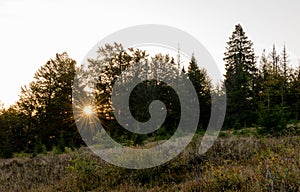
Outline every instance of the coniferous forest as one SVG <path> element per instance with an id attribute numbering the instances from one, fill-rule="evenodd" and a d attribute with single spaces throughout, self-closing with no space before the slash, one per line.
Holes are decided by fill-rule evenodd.
<path id="1" fill-rule="evenodd" d="M 130 96 L 130 110 L 136 120 L 144 122 L 150 119 L 148 109 L 151 102 L 158 99 L 164 103 L 167 109 L 167 116 L 161 128 L 149 134 L 132 133 L 124 129 L 114 117 L 111 98 L 113 85 L 123 70 L 138 62 L 154 74 L 162 73 L 166 63 L 177 69 L 171 78 L 186 76 L 192 83 L 197 94 L 201 111 L 196 134 L 192 142 L 180 156 L 159 167 L 142 170 L 129 170 L 112 166 L 93 156 L 82 139 L 75 122 L 72 105 L 72 89 L 76 72 L 83 77 L 88 76 L 77 61 L 73 60 L 66 52 L 58 53 L 51 58 L 35 72 L 32 82 L 20 88 L 19 100 L 8 108 L 0 107 L 0 156 L 3 160 L 0 164 L 0 168 L 12 174 L 8 176 L 3 171 L 0 175 L 0 191 L 5 190 L 72 191 L 76 190 L 83 191 L 146 191 L 238 191 L 299 191 L 300 165 L 299 157 L 300 131 L 300 66 L 292 65 L 287 44 L 279 51 L 274 44 L 271 52 L 263 51 L 259 56 L 255 53 L 254 44 L 241 25 L 237 24 L 227 42 L 226 51 L 223 57 L 224 63 L 218 64 L 225 67 L 224 79 L 216 85 L 212 81 L 205 69 L 200 67 L 202 61 L 191 55 L 188 63 L 181 65 L 179 59 L 166 54 L 149 55 L 146 50 L 131 48 L 126 49 L 118 42 L 99 47 L 97 54 L 105 62 L 94 89 L 96 106 L 95 111 L 101 123 L 110 136 L 120 143 L 133 147 L 142 147 L 154 142 L 166 140 L 172 136 L 180 120 L 180 102 L 176 93 L 168 84 L 154 80 L 145 81 L 136 86 Z M 208 125 L 211 111 L 211 94 L 220 95 L 226 94 L 227 99 L 226 116 L 218 140 L 205 155 L 196 155 L 195 150 Z M 21 170 L 26 170 L 26 166 L 30 170 L 49 175 L 49 181 L 37 176 L 24 176 Z M 89 70 L 97 71 L 99 60 L 88 59 Z M 87 112 L 83 105 L 82 112 Z M 23 184 L 25 180 L 31 184 Z M 17 171 L 11 171 L 15 166 Z"/>

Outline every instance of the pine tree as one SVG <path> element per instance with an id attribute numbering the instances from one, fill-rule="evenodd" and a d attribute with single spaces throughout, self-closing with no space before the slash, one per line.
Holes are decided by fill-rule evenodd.
<path id="1" fill-rule="evenodd" d="M 181 74 L 185 74 L 186 72 L 185 68 L 184 67 L 183 65 L 181 72 Z"/>
<path id="2" fill-rule="evenodd" d="M 266 55 L 266 53 L 265 48 L 260 58 L 260 65 L 258 78 L 258 82 L 259 100 L 259 105 L 261 105 L 259 109 L 260 110 L 262 109 L 260 108 L 265 108 L 269 109 L 270 107 L 270 95 L 271 89 L 270 91 L 271 86 L 270 85 L 273 73 L 273 69 Z"/>
<path id="3" fill-rule="evenodd" d="M 291 98 L 287 100 L 288 93 L 287 95 L 289 85 L 288 82 L 288 72 L 287 67 L 288 61 L 285 46 L 283 50 L 282 56 L 278 55 L 276 51 L 275 45 L 274 46 L 267 59 L 263 53 L 261 60 L 260 78 L 259 89 L 259 124 L 263 127 L 262 132 L 270 134 L 280 134 L 284 131 L 286 127 L 286 123 L 289 115 L 287 101 L 293 99 Z"/>
<path id="4" fill-rule="evenodd" d="M 238 127 L 243 126 L 248 126 L 256 122 L 257 116 L 256 110 L 257 110 L 256 102 L 255 101 L 258 94 L 257 91 L 256 86 L 257 69 L 255 65 L 256 59 L 253 47 L 253 43 L 249 40 L 240 24 L 235 26 L 235 30 L 227 43 L 228 45 L 226 53 L 224 58 L 226 71 L 224 84 L 225 83 L 227 95 L 227 115 L 225 121 L 225 126 L 230 127 L 234 126 Z"/>
<path id="5" fill-rule="evenodd" d="M 279 57 L 280 59 L 280 67 L 281 77 L 278 79 L 280 79 L 280 83 L 281 89 L 280 88 L 281 94 L 281 107 L 283 108 L 287 101 L 286 99 L 288 91 L 288 70 L 289 60 L 285 44 L 284 45 L 281 56 Z"/>
<path id="6" fill-rule="evenodd" d="M 193 54 L 189 63 L 187 74 L 190 81 L 192 82 L 195 89 L 197 93 L 200 107 L 200 112 L 199 127 L 201 127 L 205 130 L 208 124 L 210 115 L 210 108 L 211 104 L 210 101 L 211 95 L 210 97 L 211 82 L 205 70 L 206 69 L 199 68 L 195 57 L 194 54 Z"/>
<path id="7" fill-rule="evenodd" d="M 282 62 L 281 60 L 282 66 L 282 70 L 284 79 L 287 80 L 287 77 L 289 60 L 286 48 L 286 47 L 285 43 L 283 49 L 281 56 Z"/>
<path id="8" fill-rule="evenodd" d="M 265 52 L 265 49 L 264 49 L 260 59 L 260 68 L 259 70 L 261 78 L 266 79 L 269 73 L 269 67 L 270 69 L 268 62 Z"/>
<path id="9" fill-rule="evenodd" d="M 294 113 L 293 118 L 297 120 L 299 120 L 300 118 L 300 62 L 298 66 L 291 75 L 292 76 L 290 84 L 290 93 L 288 96 L 289 106 L 294 109 L 295 112 Z"/>
<path id="10" fill-rule="evenodd" d="M 276 77 L 279 73 L 279 63 L 280 59 L 279 61 L 280 56 L 278 55 L 276 51 L 275 44 L 273 44 L 273 48 L 271 53 L 269 55 L 269 59 L 271 63 L 273 72 L 273 75 L 274 73 Z"/>

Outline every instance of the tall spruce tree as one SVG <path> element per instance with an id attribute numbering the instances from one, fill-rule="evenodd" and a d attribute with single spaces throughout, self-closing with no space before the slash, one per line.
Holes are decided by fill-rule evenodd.
<path id="1" fill-rule="evenodd" d="M 249 40 L 240 24 L 235 26 L 235 30 L 227 43 L 228 45 L 226 53 L 224 58 L 226 71 L 224 84 L 225 83 L 227 94 L 227 112 L 225 120 L 225 127 L 234 127 L 238 128 L 242 126 L 249 126 L 257 121 L 257 107 L 255 102 L 257 95 L 256 83 L 257 69 L 255 65 L 256 59 L 253 47 L 253 43 Z"/>

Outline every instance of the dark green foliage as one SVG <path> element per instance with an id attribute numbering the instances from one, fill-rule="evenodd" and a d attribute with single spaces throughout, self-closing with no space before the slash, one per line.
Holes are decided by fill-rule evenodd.
<path id="1" fill-rule="evenodd" d="M 138 68 L 129 74 L 128 73 L 126 78 L 122 79 L 122 86 L 126 88 L 126 83 L 132 78 L 140 79 L 144 76 L 150 75 L 154 77 L 159 76 L 163 76 L 172 82 L 172 78 L 181 78 L 180 74 L 178 74 L 178 70 L 171 70 L 171 72 L 166 72 L 166 66 L 170 66 L 177 67 L 173 58 L 171 58 L 167 55 L 158 54 L 151 58 L 149 58 L 145 51 L 142 51 L 138 49 L 131 49 L 126 50 L 120 45 L 115 43 L 114 45 L 107 45 L 98 50 L 100 60 L 89 60 L 89 71 L 96 71 L 102 66 L 104 70 L 96 74 L 100 74 L 99 79 L 97 80 L 95 93 L 96 93 L 97 112 L 101 122 L 112 137 L 116 140 L 121 140 L 122 143 L 129 143 L 123 140 L 129 139 L 133 144 L 142 144 L 143 141 L 149 137 L 157 135 L 157 131 L 147 135 L 137 134 L 133 134 L 125 129 L 114 119 L 111 100 L 112 88 L 117 78 L 120 77 L 121 72 L 127 68 L 134 65 L 138 62 Z M 168 135 L 172 135 L 177 128 L 180 118 L 180 103 L 177 95 L 173 89 L 167 83 L 149 79 L 151 80 L 142 81 L 136 86 L 130 94 L 129 105 L 131 114 L 123 114 L 123 118 L 126 118 L 126 115 L 132 115 L 137 121 L 144 122 L 148 121 L 150 119 L 149 106 L 155 100 L 160 100 L 166 105 L 167 113 L 166 119 L 162 126 L 168 133 Z M 121 90 L 119 94 L 122 94 Z"/>
<path id="2" fill-rule="evenodd" d="M 226 71 L 224 83 L 226 87 L 227 99 L 227 109 L 224 127 L 238 129 L 255 125 L 263 126 L 262 132 L 272 135 L 276 135 L 289 134 L 286 128 L 287 122 L 293 119 L 299 120 L 299 96 L 300 92 L 299 85 L 299 70 L 289 69 L 289 58 L 285 45 L 281 54 L 278 55 L 274 44 L 272 51 L 268 54 L 264 50 L 260 60 L 260 67 L 258 71 L 256 68 L 256 60 L 253 49 L 253 43 L 246 37 L 241 25 L 236 25 L 235 30 L 229 40 L 227 49 L 224 60 L 226 63 Z"/>
<path id="3" fill-rule="evenodd" d="M 260 131 L 262 134 L 266 134 L 278 136 L 284 134 L 287 129 L 287 120 L 286 116 L 287 116 L 286 112 L 282 110 L 280 106 L 275 106 L 273 109 L 269 110 L 264 110 L 264 112 L 260 114 L 259 124 L 263 127 Z"/>
<path id="4" fill-rule="evenodd" d="M 289 134 L 287 127 L 287 123 L 292 119 L 294 119 L 297 113 L 297 105 L 294 104 L 297 103 L 297 95 L 299 95 L 299 90 L 293 88 L 297 87 L 298 83 L 294 81 L 298 78 L 293 78 L 293 74 L 288 74 L 288 58 L 285 45 L 283 51 L 282 56 L 277 54 L 274 44 L 272 51 L 267 58 L 264 51 L 261 57 L 260 66 L 258 85 L 259 93 L 258 109 L 259 121 L 259 125 L 262 126 L 261 133 L 266 134 L 279 136 L 277 135 Z"/>
<path id="5" fill-rule="evenodd" d="M 139 78 L 143 75 L 148 74 L 165 76 L 170 79 L 175 78 L 181 80 L 187 76 L 192 82 L 198 95 L 200 107 L 200 117 L 197 132 L 203 134 L 206 129 L 210 116 L 212 99 L 211 94 L 217 95 L 223 95 L 226 86 L 227 100 L 227 106 L 224 127 L 235 129 L 237 133 L 241 128 L 255 126 L 260 128 L 262 134 L 277 135 L 298 133 L 297 125 L 287 126 L 288 121 L 298 122 L 300 118 L 300 67 L 295 69 L 290 67 L 288 51 L 284 45 L 282 52 L 278 54 L 275 45 L 270 53 L 263 52 L 261 57 L 259 71 L 256 67 L 256 59 L 253 48 L 253 44 L 246 35 L 242 27 L 238 24 L 228 41 L 224 59 L 226 72 L 224 82 L 221 88 L 213 86 L 204 69 L 198 66 L 194 55 L 192 55 L 187 71 L 181 64 L 179 56 L 177 64 L 169 55 L 157 54 L 150 58 L 146 51 L 130 48 L 125 50 L 121 44 L 106 45 L 98 50 L 98 60 L 89 59 L 88 63 L 90 72 L 97 74 L 95 82 L 95 98 L 97 115 L 105 129 L 113 139 L 126 145 L 141 145 L 148 140 L 165 140 L 172 136 L 180 121 L 181 107 L 179 99 L 174 89 L 166 83 L 153 80 L 144 81 L 137 85 L 131 93 L 129 102 L 131 115 L 138 121 L 145 122 L 150 119 L 149 107 L 152 101 L 159 100 L 163 102 L 167 109 L 167 116 L 161 128 L 149 134 L 142 134 L 132 133 L 121 126 L 114 118 L 111 97 L 113 84 L 123 71 L 137 62 L 141 66 L 127 78 Z M 33 81 L 29 84 L 21 87 L 20 97 L 16 104 L 5 110 L 0 103 L 0 157 L 10 158 L 14 153 L 28 152 L 36 154 L 51 150 L 62 153 L 66 147 L 75 148 L 84 145 L 74 121 L 72 106 L 72 89 L 76 69 L 76 62 L 65 53 L 61 53 L 49 60 L 35 73 Z M 76 74 L 84 79 L 90 76 L 85 70 L 78 68 Z M 175 69 L 168 74 L 165 69 L 167 64 Z M 127 84 L 126 79 L 122 79 L 122 83 Z"/>
<path id="6" fill-rule="evenodd" d="M 193 54 L 189 63 L 188 70 L 187 74 L 190 81 L 192 82 L 197 93 L 200 107 L 200 109 L 199 128 L 200 128 L 205 131 L 209 121 L 210 116 L 211 100 L 210 92 L 211 90 L 211 83 L 209 78 L 204 69 L 199 68 L 199 67 L 195 58 Z"/>
<path id="7" fill-rule="evenodd" d="M 6 132 L 4 131 L 6 130 L 1 130 L 0 135 L 0 157 L 4 158 L 8 158 L 12 157 L 13 153 L 13 148 L 11 142 L 11 138 L 8 137 L 11 136 L 11 135 Z"/>
<path id="8" fill-rule="evenodd" d="M 11 156 L 12 152 L 16 153 L 23 152 L 31 152 L 35 154 L 47 152 L 45 150 L 52 150 L 53 146 L 57 146 L 63 151 L 66 146 L 70 147 L 79 146 L 82 142 L 80 138 L 74 122 L 72 108 L 72 88 L 75 71 L 75 66 L 76 62 L 68 57 L 67 53 L 63 53 L 61 54 L 56 54 L 55 59 L 51 59 L 35 73 L 34 80 L 27 87 L 26 85 L 22 87 L 19 101 L 8 109 L 6 110 L 2 110 L 0 116 L 0 126 L 2 141 L 1 147 L 5 148 L 6 151 L 4 156 Z M 11 154 L 7 154 L 9 150 Z"/>
<path id="9" fill-rule="evenodd" d="M 99 169 L 99 161 L 97 161 L 93 159 L 88 159 L 83 156 L 74 156 L 70 161 L 71 163 L 67 168 L 72 176 L 74 178 L 77 185 L 76 187 L 81 191 L 90 191 L 100 186 L 100 178 L 102 177 L 101 172 Z"/>
<path id="10" fill-rule="evenodd" d="M 300 63 L 299 65 L 296 69 L 292 71 L 290 75 L 290 79 L 289 86 L 288 85 L 289 90 L 286 92 L 288 93 L 286 97 L 286 103 L 289 107 L 292 115 L 291 118 L 296 120 L 297 122 L 300 118 Z"/>
<path id="11" fill-rule="evenodd" d="M 127 74 L 127 77 L 122 79 L 122 85 L 126 88 L 126 83 L 132 78 L 140 79 L 143 76 L 150 76 L 154 78 L 158 76 L 162 76 L 170 81 L 183 78 L 184 70 L 178 67 L 174 60 L 167 55 L 157 54 L 153 57 L 149 58 L 145 51 L 137 49 L 131 49 L 126 50 L 119 44 L 114 44 L 99 48 L 97 60 L 89 59 L 89 71 L 93 73 L 102 67 L 103 70 L 96 73 L 100 75 L 96 82 L 95 94 L 96 93 L 97 112 L 100 120 L 104 127 L 115 140 L 120 140 L 125 143 L 126 138 L 132 141 L 136 144 L 141 144 L 143 140 L 153 136 L 158 137 L 159 130 L 147 135 L 133 134 L 125 129 L 114 119 L 111 100 L 112 88 L 116 80 L 120 75 L 122 71 L 134 65 L 138 62 L 138 68 L 134 71 Z M 151 80 L 142 81 L 136 86 L 130 94 L 129 105 L 131 114 L 123 114 L 123 118 L 132 115 L 137 121 L 144 122 L 150 120 L 149 105 L 155 100 L 160 100 L 165 104 L 167 111 L 167 116 L 162 126 L 166 132 L 161 138 L 165 138 L 172 135 L 177 128 L 180 120 L 181 110 L 180 101 L 174 89 L 167 83 L 149 79 Z M 187 75 L 192 82 L 198 95 L 201 111 L 199 123 L 199 128 L 205 130 L 209 121 L 210 113 L 210 92 L 211 84 L 205 70 L 198 67 L 196 59 L 193 54 L 188 70 Z M 167 66 L 169 71 L 165 71 Z M 120 90 L 118 94 L 123 94 Z M 180 86 L 180 82 L 177 86 Z"/>
<path id="12" fill-rule="evenodd" d="M 231 127 L 237 122 L 243 126 L 249 126 L 257 121 L 257 115 L 255 112 L 257 108 L 256 101 L 256 82 L 257 70 L 255 66 L 256 60 L 253 48 L 252 49 L 253 44 L 248 38 L 242 28 L 239 24 L 235 26 L 235 30 L 227 43 L 228 44 L 227 51 L 224 58 L 226 70 L 225 79 L 224 81 L 226 89 L 227 95 L 227 112 L 225 120 L 225 127 Z"/>
<path id="13" fill-rule="evenodd" d="M 47 152 L 46 146 L 40 142 L 37 142 L 34 147 L 34 149 L 33 156 L 37 156 L 36 155 L 41 153 L 46 154 Z"/>
<path id="14" fill-rule="evenodd" d="M 69 146 L 73 144 L 73 138 L 67 138 L 71 135 L 61 135 L 65 129 L 71 132 L 76 133 L 77 129 L 74 123 L 72 109 L 72 100 L 71 100 L 73 80 L 75 75 L 75 66 L 76 62 L 68 57 L 66 53 L 61 54 L 56 54 L 56 58 L 53 60 L 51 59 L 35 73 L 33 85 L 30 87 L 36 104 L 35 109 L 37 112 L 34 117 L 37 118 L 37 130 L 38 136 L 43 144 L 50 150 L 54 145 L 58 145 L 59 140 L 62 136 L 66 141 L 66 145 Z"/>
<path id="15" fill-rule="evenodd" d="M 10 127 L 8 135 L 12 134 L 14 138 L 8 140 L 16 143 L 10 144 L 19 150 L 11 149 L 15 152 L 25 151 L 38 153 L 44 151 L 44 146 L 48 150 L 56 149 L 62 152 L 66 146 L 73 148 L 82 144 L 81 140 L 73 119 L 71 101 L 72 86 L 75 73 L 75 61 L 69 58 L 67 53 L 57 54 L 55 59 L 51 59 L 35 73 L 34 81 L 27 86 L 22 87 L 20 99 L 10 114 L 7 123 Z M 97 110 L 100 121 L 111 136 L 118 141 L 132 145 L 141 145 L 149 137 L 168 139 L 177 128 L 180 118 L 180 102 L 173 88 L 163 82 L 158 82 L 153 80 L 144 82 L 135 87 L 130 97 L 130 109 L 132 114 L 137 121 L 146 121 L 150 118 L 148 110 L 150 103 L 155 100 L 161 100 L 167 107 L 167 117 L 161 129 L 151 134 L 145 135 L 131 133 L 120 126 L 113 116 L 110 97 L 115 80 L 126 68 L 137 62 L 142 66 L 139 71 L 135 71 L 136 74 L 145 74 L 148 70 L 152 70 L 152 74 L 157 75 L 164 72 L 164 68 L 167 63 L 177 67 L 173 59 L 166 55 L 158 54 L 149 59 L 145 51 L 134 49 L 124 50 L 122 45 L 114 44 L 99 48 L 98 52 L 100 60 L 89 60 L 89 69 L 98 74 L 99 64 L 104 67 L 100 74 L 96 87 L 97 92 L 96 96 Z M 228 52 L 224 60 L 228 62 L 227 67 L 228 71 L 225 85 L 235 85 L 229 88 L 229 108 L 228 119 L 234 120 L 227 124 L 237 128 L 245 127 L 249 118 L 249 113 L 253 117 L 250 110 L 255 106 L 253 96 L 251 101 L 254 85 L 246 81 L 254 82 L 253 77 L 255 70 L 252 65 L 254 61 L 251 47 L 252 43 L 247 41 L 240 26 L 237 26 L 236 31 L 231 39 L 232 47 L 228 48 Z M 198 132 L 204 132 L 210 117 L 211 96 L 210 98 L 211 84 L 205 70 L 198 67 L 196 58 L 192 55 L 186 74 L 193 84 L 198 95 L 201 112 Z M 237 55 L 234 51 L 234 46 L 238 45 L 237 40 L 241 41 L 245 44 Z M 181 78 L 180 73 L 175 71 L 166 78 Z M 250 51 L 248 55 L 240 55 L 245 51 Z M 243 100 L 236 105 L 234 101 L 239 101 L 241 97 Z M 178 69 L 183 75 L 186 70 Z M 239 110 L 246 110 L 246 113 L 239 113 Z M 83 70 L 82 77 L 87 75 Z M 246 103 L 241 102 L 246 100 Z"/>
<path id="16" fill-rule="evenodd" d="M 170 132 L 169 134 L 165 127 L 161 127 L 161 128 L 157 130 L 154 134 L 155 138 L 155 140 L 159 141 L 160 140 L 166 140 L 170 138 Z"/>
<path id="17" fill-rule="evenodd" d="M 26 121 L 24 119 L 24 115 L 20 114 L 13 106 L 6 110 L 3 109 L 0 113 L 1 113 L 0 118 L 0 151 L 1 152 L 3 157 L 11 157 L 13 153 L 18 152 L 20 152 L 27 149 L 29 144 L 31 144 L 27 142 L 31 135 L 27 134 L 27 130 L 25 126 Z"/>

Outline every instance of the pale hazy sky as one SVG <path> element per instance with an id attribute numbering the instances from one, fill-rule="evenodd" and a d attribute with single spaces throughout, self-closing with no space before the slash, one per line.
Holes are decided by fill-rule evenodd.
<path id="1" fill-rule="evenodd" d="M 142 24 L 161 24 L 176 27 L 196 37 L 208 50 L 218 64 L 222 72 L 224 72 L 223 54 L 229 37 L 234 29 L 234 24 L 241 23 L 247 35 L 254 43 L 256 54 L 260 56 L 263 48 L 270 50 L 274 42 L 280 49 L 285 42 L 294 63 L 300 56 L 300 1 L 296 0 L 250 0 L 246 1 L 240 0 L 211 0 L 207 1 L 187 0 L 176 1 L 172 0 L 117 0 L 107 1 L 93 0 L 85 1 L 49 0 L 45 1 L 37 0 L 0 0 L 0 100 L 7 106 L 17 101 L 21 86 L 32 81 L 35 71 L 49 59 L 54 57 L 56 53 L 68 52 L 69 56 L 80 63 L 89 50 L 100 40 L 106 36 L 116 31 L 130 26 Z"/>

